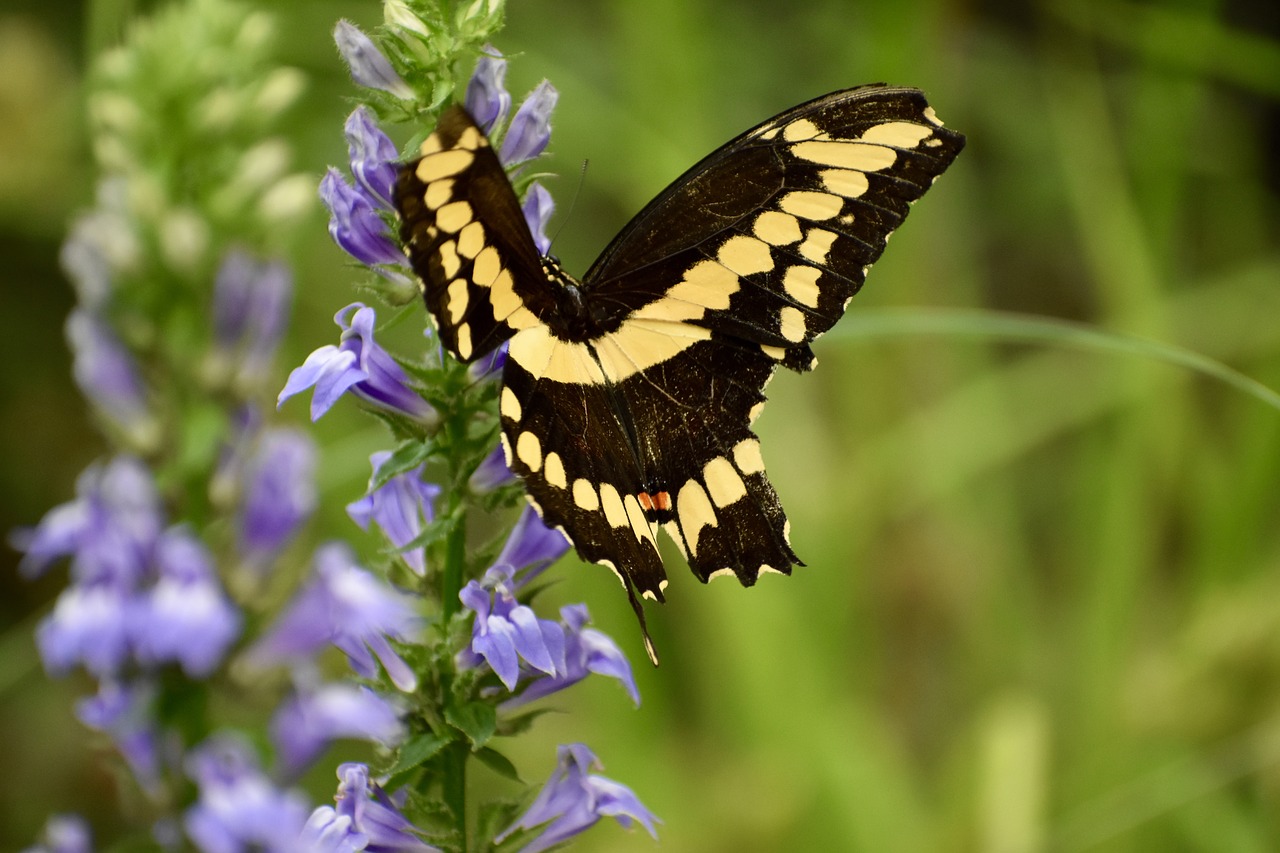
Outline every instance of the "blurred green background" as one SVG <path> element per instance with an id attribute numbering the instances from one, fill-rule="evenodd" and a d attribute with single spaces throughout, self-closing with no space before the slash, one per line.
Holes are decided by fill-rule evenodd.
<path id="1" fill-rule="evenodd" d="M 615 579 L 566 559 L 546 604 L 583 600 L 634 659 L 645 704 L 636 712 L 613 683 L 583 683 L 509 751 L 527 780 L 546 778 L 557 742 L 582 740 L 663 819 L 662 851 L 1260 851 L 1280 849 L 1280 413 L 1216 381 L 1150 359 L 958 334 L 887 334 L 875 323 L 885 309 L 997 309 L 1054 317 L 1179 344 L 1280 389 L 1280 12 L 1275 0 L 1128 2 L 661 0 L 512 0 L 501 48 L 513 57 L 509 83 L 517 96 L 546 75 L 561 91 L 550 169 L 560 173 L 557 254 L 579 273 L 635 210 L 696 159 L 753 123 L 825 91 L 880 79 L 923 88 L 944 120 L 970 137 L 967 150 L 900 231 L 841 326 L 819 343 L 816 374 L 778 377 L 758 429 L 805 568 L 745 591 L 728 581 L 701 587 L 673 556 L 668 606 L 648 614 L 664 665 L 650 670 Z M 0 527 L 28 524 L 71 496 L 75 475 L 104 449 L 73 386 L 61 326 L 73 299 L 55 258 L 68 215 L 91 200 L 93 174 L 79 101 L 88 45 L 111 42 L 122 4 L 8 0 L 0 14 L 0 306 L 6 319 L 0 390 Z M 16 580 L 6 550 L 0 641 L 0 849 L 29 843 L 49 810 L 83 810 L 106 839 L 117 820 L 112 775 L 70 709 L 87 682 L 46 680 L 34 655 L 30 632 L 63 583 L 62 570 L 33 585 Z M 381 17 L 377 2 L 279 3 L 282 61 L 305 69 L 313 82 L 290 127 L 301 166 L 317 173 L 346 156 L 341 130 L 351 88 L 328 35 L 339 16 L 370 27 Z M 317 215 L 299 257 L 295 326 L 279 374 L 334 337 L 331 314 L 352 299 L 351 272 Z M 354 531 L 341 508 L 363 491 L 369 451 L 387 442 L 380 427 L 343 406 L 315 429 L 326 446 L 320 535 Z M 580 850 L 654 850 L 651 840 L 604 825 L 585 836 Z M 317 803 L 333 794 L 328 769 L 314 777 Z M 508 790 L 480 769 L 477 788 Z"/>

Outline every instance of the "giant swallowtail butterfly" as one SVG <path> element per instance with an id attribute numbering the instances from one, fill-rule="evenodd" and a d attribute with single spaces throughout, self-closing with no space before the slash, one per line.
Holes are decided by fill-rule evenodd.
<path id="1" fill-rule="evenodd" d="M 667 582 L 655 535 L 661 525 L 702 581 L 731 574 L 747 587 L 768 570 L 787 574 L 799 560 L 789 543 L 789 522 L 765 472 L 759 441 L 751 428 L 765 401 L 764 390 L 778 365 L 805 372 L 816 364 L 809 344 L 837 321 L 910 207 L 961 152 L 965 137 L 942 126 L 920 90 L 872 85 L 833 93 L 793 108 L 731 140 L 678 178 L 626 226 L 579 282 L 535 247 L 511 183 L 486 137 L 462 107 L 447 109 L 415 160 L 402 166 L 394 192 L 403 241 L 445 348 L 463 362 L 475 361 L 509 340 L 500 396 L 501 425 L 508 462 L 547 524 L 563 529 L 583 558 L 609 567 L 619 576 L 644 629 L 643 613 L 636 595 L 662 602 Z M 657 662 L 646 631 L 646 649 Z"/>

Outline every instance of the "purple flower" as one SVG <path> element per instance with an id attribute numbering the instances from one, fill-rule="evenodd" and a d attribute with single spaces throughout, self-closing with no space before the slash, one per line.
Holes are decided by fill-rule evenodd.
<path id="1" fill-rule="evenodd" d="M 280 707 L 272 719 L 271 734 L 286 778 L 294 777 L 314 761 L 331 741 L 340 738 L 353 738 L 374 741 L 388 747 L 393 746 L 403 738 L 405 730 L 394 707 L 367 687 L 341 683 L 335 683 L 314 687 L 302 687 Z"/>
<path id="2" fill-rule="evenodd" d="M 141 788 L 149 793 L 157 793 L 161 788 L 161 761 L 153 710 L 156 688 L 148 681 L 128 683 L 105 681 L 100 684 L 98 695 L 79 701 L 75 714 L 85 726 L 108 735 L 132 771 Z"/>
<path id="3" fill-rule="evenodd" d="M 160 505 L 150 473 L 142 463 L 130 456 L 118 456 L 106 463 L 94 463 L 77 478 L 75 500 L 51 509 L 35 528 L 16 530 L 11 538 L 11 543 L 25 554 L 18 567 L 27 578 L 39 576 L 54 562 L 63 557 L 72 556 L 72 575 L 82 583 L 110 582 L 129 589 L 142 578 L 148 566 L 151 550 L 163 527 Z"/>
<path id="4" fill-rule="evenodd" d="M 387 637 L 405 640 L 419 628 L 420 619 L 405 599 L 355 563 L 351 552 L 342 544 L 330 543 L 316 552 L 314 575 L 279 617 L 270 631 L 257 642 L 249 653 L 250 663 L 260 666 L 305 660 L 329 642 L 345 652 L 353 669 L 363 677 L 374 678 L 377 674 L 376 656 L 397 688 L 408 693 L 416 687 L 416 675 L 390 646 Z"/>
<path id="5" fill-rule="evenodd" d="M 108 581 L 90 584 L 73 584 L 60 594 L 52 612 L 41 621 L 36 630 L 35 639 L 45 668 L 52 675 L 63 675 L 78 663 L 98 677 L 107 677 L 121 671 L 129 659 L 132 592 Z"/>
<path id="6" fill-rule="evenodd" d="M 484 494 L 516 480 L 516 476 L 512 473 L 505 460 L 505 454 L 502 447 L 499 443 L 477 467 L 468 480 L 468 486 L 473 493 Z"/>
<path id="7" fill-rule="evenodd" d="M 241 615 L 224 594 L 204 545 L 184 528 L 176 527 L 166 532 L 157 545 L 155 559 L 158 578 L 156 584 L 133 600 L 129 616 L 129 628 L 135 653 L 142 663 L 178 662 L 189 677 L 203 678 L 215 669 L 240 631 Z"/>
<path id="8" fill-rule="evenodd" d="M 213 304 L 214 338 L 222 361 L 240 360 L 239 372 L 243 381 L 253 383 L 268 370 L 271 359 L 288 323 L 289 304 L 293 285 L 290 269 L 281 262 L 259 262 L 243 251 L 233 249 L 226 254 L 215 277 Z"/>
<path id="9" fill-rule="evenodd" d="M 325 414 L 343 393 L 349 390 L 364 401 L 380 408 L 407 416 L 427 425 L 438 422 L 438 413 L 410 387 L 408 374 L 374 339 L 375 311 L 361 303 L 352 303 L 335 314 L 335 321 L 342 330 L 339 346 L 328 345 L 314 351 L 301 366 L 292 372 L 278 399 L 279 403 L 314 385 L 311 413 L 313 421 Z"/>
<path id="10" fill-rule="evenodd" d="M 369 781 L 367 765 L 356 763 L 346 763 L 339 766 L 337 773 L 340 782 L 336 796 L 337 808 L 321 807 L 313 812 L 302 835 L 305 849 L 319 853 L 343 853 L 362 850 L 371 853 L 438 853 L 438 849 L 423 842 L 417 835 L 419 831 L 404 817 L 389 796 L 377 785 Z"/>
<path id="11" fill-rule="evenodd" d="M 536 157 L 546 148 L 550 139 L 550 117 L 558 99 L 558 91 L 545 79 L 525 98 L 512 120 L 503 139 L 500 151 L 500 160 L 507 167 L 518 165 Z"/>
<path id="12" fill-rule="evenodd" d="M 468 377 L 474 382 L 499 378 L 506 362 L 509 342 L 504 341 L 500 346 L 481 357 L 468 366 Z M 497 451 L 501 453 L 500 446 Z"/>
<path id="13" fill-rule="evenodd" d="M 151 422 L 146 403 L 146 394 L 132 355 L 115 336 L 107 324 L 98 317 L 83 309 L 77 308 L 69 316 L 66 325 L 66 335 L 74 357 L 73 368 L 74 379 L 83 394 L 117 426 L 132 433 L 145 434 L 151 432 Z"/>
<path id="14" fill-rule="evenodd" d="M 399 155 L 394 143 L 378 127 L 368 109 L 362 105 L 355 109 L 347 119 L 344 129 L 349 148 L 349 155 L 351 170 L 358 184 L 371 198 L 387 208 L 392 206 L 393 187 L 397 177 Z"/>
<path id="15" fill-rule="evenodd" d="M 519 677 L 521 659 L 534 669 L 550 675 L 565 672 L 565 640 L 563 629 L 552 621 L 539 619 L 528 605 L 520 605 L 499 573 L 490 571 L 485 579 L 495 587 L 491 593 L 475 581 L 469 581 L 459 595 L 465 607 L 475 613 L 471 643 L 459 656 L 458 665 L 464 668 L 475 667 L 482 660 L 490 666 L 509 691 L 514 689 Z"/>
<path id="16" fill-rule="evenodd" d="M 391 238 L 387 222 L 378 212 L 379 201 L 367 195 L 362 187 L 357 187 L 348 182 L 337 169 L 330 167 L 319 185 L 319 195 L 330 212 L 329 229 L 331 236 L 340 248 L 365 265 L 372 267 L 382 264 L 397 266 L 405 265 L 406 259 L 396 242 Z"/>
<path id="17" fill-rule="evenodd" d="M 92 853 L 92 840 L 90 830 L 86 821 L 78 815 L 68 814 L 56 814 L 49 817 L 43 830 L 41 843 L 28 848 L 23 853 Z"/>
<path id="18" fill-rule="evenodd" d="M 376 524 L 391 543 L 398 549 L 402 549 L 421 535 L 426 524 L 435 519 L 434 503 L 441 491 L 440 486 L 422 480 L 423 465 L 393 477 L 376 489 L 372 489 L 379 469 L 391 456 L 391 452 L 381 451 L 371 455 L 370 459 L 373 469 L 370 485 L 371 491 L 363 498 L 347 506 L 348 515 L 366 531 L 371 521 Z M 407 565 L 419 576 L 425 575 L 425 547 L 398 551 Z"/>
<path id="19" fill-rule="evenodd" d="M 550 193 L 539 183 L 535 181 L 529 185 L 522 208 L 523 213 L 537 248 L 541 254 L 546 255 L 550 248 L 550 239 L 546 236 L 545 229 L 554 210 L 554 201 Z"/>
<path id="20" fill-rule="evenodd" d="M 617 679 L 625 686 L 634 703 L 638 706 L 640 699 L 629 662 L 614 641 L 602 632 L 586 627 L 589 617 L 586 605 L 578 604 L 560 608 L 565 639 L 565 668 L 562 672 L 537 678 L 517 696 L 503 703 L 500 710 L 508 711 L 566 688 L 586 678 L 589 674 L 594 673 Z"/>
<path id="21" fill-rule="evenodd" d="M 392 67 L 389 61 L 360 29 L 346 20 L 340 20 L 334 29 L 334 39 L 340 53 L 350 70 L 352 78 L 358 85 L 387 92 L 401 99 L 414 98 L 414 93 Z"/>
<path id="22" fill-rule="evenodd" d="M 657 840 L 654 824 L 658 820 L 626 786 L 602 776 L 591 774 L 590 770 L 599 768 L 598 758 L 585 745 L 577 743 L 558 746 L 558 766 L 532 805 L 520 819 L 496 838 L 495 842 L 500 844 L 517 829 L 528 830 L 543 824 L 549 824 L 540 835 L 522 849 L 520 853 L 538 853 L 560 844 L 591 827 L 603 817 L 612 817 L 627 829 L 637 821 Z"/>
<path id="23" fill-rule="evenodd" d="M 300 431 L 280 428 L 267 430 L 263 433 L 255 453 L 248 463 L 242 508 L 238 521 L 241 550 L 253 565 L 264 565 L 289 541 L 314 510 L 317 501 L 315 479 L 316 449 L 311 439 Z"/>
<path id="24" fill-rule="evenodd" d="M 501 571 L 514 580 L 514 589 L 521 588 L 566 553 L 571 545 L 563 533 L 548 527 L 534 508 L 526 504 L 490 571 Z"/>
<path id="25" fill-rule="evenodd" d="M 465 97 L 465 108 L 486 135 L 504 121 L 510 109 L 512 99 L 504 84 L 507 62 L 494 47 L 486 45 L 467 86 Z"/>
<path id="26" fill-rule="evenodd" d="M 306 802 L 298 792 L 278 790 L 262 772 L 249 748 L 239 740 L 226 736 L 214 736 L 189 756 L 187 771 L 199 788 L 199 800 L 186 812 L 184 823 L 188 836 L 203 853 L 248 853 L 255 850 L 264 853 L 300 853 L 298 838 L 307 818 L 309 809 Z"/>

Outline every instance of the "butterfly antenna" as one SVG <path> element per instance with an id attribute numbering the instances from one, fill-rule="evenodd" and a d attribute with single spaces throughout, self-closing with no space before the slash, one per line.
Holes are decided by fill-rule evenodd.
<path id="1" fill-rule="evenodd" d="M 561 231 L 565 226 L 570 218 L 575 208 L 578 199 L 585 182 L 585 178 L 589 164 L 589 160 L 584 159 L 580 170 L 579 179 L 564 215 L 549 240 L 549 245 L 554 245 Z M 551 254 L 550 247 L 547 254 Z"/>

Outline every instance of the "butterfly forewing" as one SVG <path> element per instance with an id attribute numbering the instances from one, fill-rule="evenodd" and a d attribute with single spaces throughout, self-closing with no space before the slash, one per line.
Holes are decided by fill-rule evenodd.
<path id="1" fill-rule="evenodd" d="M 401 236 L 411 265 L 422 281 L 425 302 L 436 323 L 443 345 L 457 358 L 467 363 L 493 350 L 520 328 L 530 328 L 554 300 L 518 201 L 505 172 L 488 141 L 464 110 L 455 106 L 444 113 L 435 131 L 422 144 L 419 158 L 402 166 L 395 188 L 395 204 L 401 219 Z"/>

